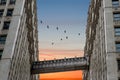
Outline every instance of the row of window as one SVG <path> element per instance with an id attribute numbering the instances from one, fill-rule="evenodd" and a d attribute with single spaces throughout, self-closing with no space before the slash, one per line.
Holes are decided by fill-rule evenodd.
<path id="1" fill-rule="evenodd" d="M 116 21 L 120 21 L 120 13 L 113 13 L 113 20 Z M 119 0 L 112 0 L 112 5 L 114 8 L 118 8 L 119 6 Z M 114 28 L 115 32 L 115 36 L 120 36 L 120 27 L 116 27 Z M 116 52 L 120 52 L 120 42 L 116 42 Z M 118 70 L 120 70 L 120 60 L 117 60 L 118 66 Z M 119 78 L 119 80 L 120 80 L 120 79 Z"/>
<path id="2" fill-rule="evenodd" d="M 7 12 L 6 16 L 12 16 L 13 12 L 13 9 L 8 9 Z M 1 9 L 0 12 L 0 17 L 2 17 L 4 12 L 4 9 Z"/>
<path id="3" fill-rule="evenodd" d="M 7 0 L 0 0 L 0 5 L 6 5 Z M 10 0 L 9 4 L 15 4 L 16 0 Z"/>
<path id="4" fill-rule="evenodd" d="M 118 13 L 113 13 L 113 20 L 116 21 L 120 21 L 120 12 L 116 12 Z M 112 6 L 116 8 L 119 7 L 119 0 L 112 0 Z M 120 27 L 114 27 L 115 36 L 120 36 Z M 116 52 L 120 52 L 120 43 L 116 42 Z"/>
<path id="5" fill-rule="evenodd" d="M 120 21 L 120 12 L 116 12 L 118 13 L 113 13 L 113 20 L 116 21 Z M 112 5 L 114 8 L 118 8 L 119 6 L 119 0 L 112 0 Z M 116 27 L 114 28 L 115 34 L 115 36 L 120 36 L 120 27 Z M 116 42 L 116 52 L 120 52 L 120 42 Z M 119 71 L 120 69 L 120 60 L 117 60 L 118 68 Z M 119 78 L 118 80 L 120 80 Z"/>
<path id="6" fill-rule="evenodd" d="M 116 21 L 120 21 L 120 11 L 119 13 L 117 12 L 118 13 L 113 13 L 113 20 Z M 112 5 L 114 8 L 118 8 L 119 6 L 119 0 L 112 0 Z M 114 28 L 115 34 L 115 36 L 120 36 L 120 27 L 116 27 Z M 116 42 L 116 52 L 120 52 L 120 42 Z M 117 60 L 118 68 L 119 71 L 120 69 L 120 60 Z M 119 78 L 118 80 L 120 80 Z"/>

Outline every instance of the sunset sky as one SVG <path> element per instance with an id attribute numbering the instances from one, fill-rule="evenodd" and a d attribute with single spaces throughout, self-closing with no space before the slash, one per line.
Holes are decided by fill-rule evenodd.
<path id="1" fill-rule="evenodd" d="M 84 52 L 83 53 L 85 41 L 85 29 L 87 18 L 87 13 L 89 4 L 89 0 L 37 0 L 38 17 L 39 41 L 39 46 L 40 60 L 44 60 L 45 59 L 47 60 L 56 58 L 57 59 L 67 57 L 83 56 Z M 82 78 L 82 71 L 71 71 L 69 72 L 53 73 L 45 74 L 41 74 L 40 77 L 41 80 L 81 80 Z M 42 25 L 40 22 L 42 19 Z M 47 25 L 49 25 L 49 28 L 47 28 Z M 56 29 L 58 26 L 58 30 Z M 66 33 L 64 32 L 65 30 L 66 32 Z M 81 33 L 80 34 L 80 35 L 77 34 Z M 68 39 L 65 38 L 68 37 Z"/>

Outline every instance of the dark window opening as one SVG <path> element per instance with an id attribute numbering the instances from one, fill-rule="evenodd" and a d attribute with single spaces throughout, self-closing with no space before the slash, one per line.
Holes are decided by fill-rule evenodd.
<path id="1" fill-rule="evenodd" d="M 10 0 L 10 4 L 15 4 L 16 0 Z"/>
<path id="2" fill-rule="evenodd" d="M 116 8 L 119 7 L 119 0 L 112 0 L 112 6 Z"/>
<path id="3" fill-rule="evenodd" d="M 120 52 L 120 42 L 116 42 L 116 52 Z"/>
<path id="4" fill-rule="evenodd" d="M 117 60 L 118 66 L 118 70 L 120 70 L 120 60 Z"/>
<path id="5" fill-rule="evenodd" d="M 1 5 L 5 5 L 6 4 L 6 0 L 1 0 L 0 3 Z"/>
<path id="6" fill-rule="evenodd" d="M 0 35 L 0 44 L 5 44 L 7 35 Z"/>
<path id="7" fill-rule="evenodd" d="M 12 16 L 13 12 L 13 9 L 8 9 L 6 17 L 7 16 Z"/>
<path id="8" fill-rule="evenodd" d="M 116 21 L 120 21 L 120 13 L 113 13 L 113 20 Z"/>
<path id="9" fill-rule="evenodd" d="M 115 29 L 115 36 L 120 36 L 120 27 L 115 27 L 114 31 Z"/>
<path id="10" fill-rule="evenodd" d="M 9 29 L 10 23 L 10 21 L 5 21 L 3 26 L 3 30 Z"/>
<path id="11" fill-rule="evenodd" d="M 0 10 L 0 17 L 4 16 L 3 15 L 4 10 L 2 10 L 4 9 Z"/>
<path id="12" fill-rule="evenodd" d="M 3 50 L 0 50 L 0 60 L 1 60 L 3 52 Z"/>

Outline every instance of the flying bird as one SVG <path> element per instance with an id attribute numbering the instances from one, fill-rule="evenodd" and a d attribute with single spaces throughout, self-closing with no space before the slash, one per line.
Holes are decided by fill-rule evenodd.
<path id="1" fill-rule="evenodd" d="M 64 33 L 66 33 L 66 30 L 64 30 Z"/>
<path id="2" fill-rule="evenodd" d="M 52 45 L 54 45 L 54 42 L 52 42 Z"/>
<path id="3" fill-rule="evenodd" d="M 66 36 L 66 39 L 68 39 L 68 36 Z"/>
<path id="4" fill-rule="evenodd" d="M 77 34 L 80 35 L 80 33 Z"/>
<path id="5" fill-rule="evenodd" d="M 41 19 L 40 23 L 42 24 L 43 22 Z"/>
<path id="6" fill-rule="evenodd" d="M 57 30 L 60 28 L 56 27 Z"/>
<path id="7" fill-rule="evenodd" d="M 49 25 L 47 25 L 48 30 L 49 29 Z"/>

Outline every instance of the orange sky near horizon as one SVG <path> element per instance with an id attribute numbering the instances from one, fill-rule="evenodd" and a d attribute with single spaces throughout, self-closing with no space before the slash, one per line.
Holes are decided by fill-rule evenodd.
<path id="1" fill-rule="evenodd" d="M 84 51 L 80 50 L 58 50 L 44 49 L 40 49 L 39 52 L 39 59 L 42 60 L 47 59 L 45 60 L 50 60 L 55 58 L 58 59 L 66 57 L 69 58 L 69 57 L 73 57 L 77 56 L 78 57 L 82 57 L 84 55 Z M 72 71 L 62 72 L 54 73 L 40 74 L 40 80 L 82 80 L 82 71 L 80 70 L 78 71 Z"/>
<path id="2" fill-rule="evenodd" d="M 47 60 L 56 59 L 61 59 L 62 57 L 62 59 L 66 57 L 67 58 L 76 57 L 80 57 L 84 56 L 84 51 L 82 50 L 77 50 L 79 49 L 73 50 L 59 50 L 55 49 L 57 50 L 49 49 L 40 49 L 39 52 L 39 60 L 45 60 L 43 59 Z"/>
<path id="3" fill-rule="evenodd" d="M 74 71 L 64 72 L 52 73 L 44 74 L 40 74 L 40 80 L 69 80 L 67 79 L 71 80 L 74 80 L 79 79 L 77 80 L 82 80 L 82 71 L 78 70 L 80 71 Z"/>

